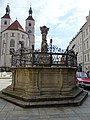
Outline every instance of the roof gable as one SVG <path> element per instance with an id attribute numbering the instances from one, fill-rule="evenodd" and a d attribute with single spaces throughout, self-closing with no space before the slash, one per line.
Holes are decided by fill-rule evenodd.
<path id="1" fill-rule="evenodd" d="M 6 29 L 9 30 L 19 30 L 24 32 L 24 29 L 23 28 L 17 20 L 16 20 Z"/>
<path id="2" fill-rule="evenodd" d="M 25 20 L 33 20 L 34 22 L 34 20 L 32 16 L 27 16 L 29 17 Z"/>
<path id="3" fill-rule="evenodd" d="M 6 14 L 2 17 L 0 18 L 9 18 L 10 20 L 10 15 L 8 14 Z"/>

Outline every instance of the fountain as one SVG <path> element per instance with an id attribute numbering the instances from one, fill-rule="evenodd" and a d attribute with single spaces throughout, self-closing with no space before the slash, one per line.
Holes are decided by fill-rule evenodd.
<path id="1" fill-rule="evenodd" d="M 41 51 L 34 51 L 34 49 L 30 50 L 27 50 L 24 46 L 14 53 L 12 53 L 12 84 L 5 89 L 2 90 L 2 94 L 0 94 L 0 97 L 24 108 L 29 107 L 36 107 L 49 106 L 53 106 L 72 105 L 72 106 L 76 105 L 80 105 L 86 97 L 87 97 L 88 93 L 82 89 L 80 89 L 76 84 L 76 80 L 77 62 L 77 57 L 73 50 L 69 50 L 67 49 L 64 53 L 60 52 L 54 52 L 52 51 L 53 47 L 52 44 L 49 52 L 48 50 L 48 46 L 46 38 L 47 34 L 49 30 L 50 29 L 45 26 L 40 27 L 40 28 L 42 36 Z M 20 43 L 22 46 L 22 41 Z"/>

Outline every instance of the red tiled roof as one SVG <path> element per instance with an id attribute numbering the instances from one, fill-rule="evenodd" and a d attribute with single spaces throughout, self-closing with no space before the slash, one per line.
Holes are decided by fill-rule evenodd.
<path id="1" fill-rule="evenodd" d="M 16 19 L 7 29 L 8 30 L 19 30 L 23 32 L 25 32 L 21 25 L 20 24 Z"/>
<path id="2" fill-rule="evenodd" d="M 25 20 L 34 20 L 32 16 L 27 16 L 29 17 Z"/>
<path id="3" fill-rule="evenodd" d="M 10 15 L 8 14 L 6 14 L 2 17 L 0 18 L 10 18 Z"/>

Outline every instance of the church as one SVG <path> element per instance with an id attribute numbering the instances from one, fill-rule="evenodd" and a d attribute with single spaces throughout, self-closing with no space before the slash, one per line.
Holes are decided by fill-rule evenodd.
<path id="1" fill-rule="evenodd" d="M 35 21 L 32 16 L 32 12 L 33 12 L 31 7 L 30 6 L 29 12 L 29 16 L 26 18 L 25 23 L 25 31 L 24 29 L 20 24 L 18 20 L 16 20 L 13 22 L 11 22 L 10 9 L 9 5 L 7 5 L 6 10 L 5 16 L 4 14 L 1 18 L 1 24 L 0 39 L 0 67 L 10 67 L 11 65 L 11 56 L 10 52 L 11 50 L 14 51 L 18 50 L 20 47 L 19 41 L 23 41 L 24 45 L 25 48 L 32 49 L 32 45 L 35 46 L 35 34 L 34 36 L 35 28 Z"/>

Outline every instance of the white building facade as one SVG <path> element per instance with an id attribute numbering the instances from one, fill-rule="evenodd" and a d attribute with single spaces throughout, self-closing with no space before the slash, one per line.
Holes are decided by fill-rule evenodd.
<path id="1" fill-rule="evenodd" d="M 23 28 L 18 21 L 19 20 L 16 20 L 12 23 L 11 24 L 10 11 L 9 5 L 7 5 L 6 10 L 6 12 L 4 16 L 2 17 L 1 18 L 1 28 L 0 43 L 0 67 L 10 67 L 11 65 L 11 59 L 10 50 L 14 50 L 15 51 L 19 49 L 20 47 L 19 41 L 23 41 L 24 45 L 25 48 L 32 49 L 32 44 L 34 47 L 35 43 L 34 30 L 35 22 L 32 16 L 32 11 L 31 7 L 30 7 L 28 19 L 26 19 L 26 26 L 25 31 Z M 31 32 L 31 34 L 29 30 L 33 31 Z"/>
<path id="2" fill-rule="evenodd" d="M 78 52 L 77 58 L 77 62 L 78 66 L 82 71 L 87 71 L 85 72 L 90 71 L 90 11 L 89 14 L 86 18 L 86 22 L 81 28 L 77 34 L 71 41 L 69 44 L 69 49 L 72 49 L 73 46 L 76 46 L 73 48 L 75 52 Z"/>

